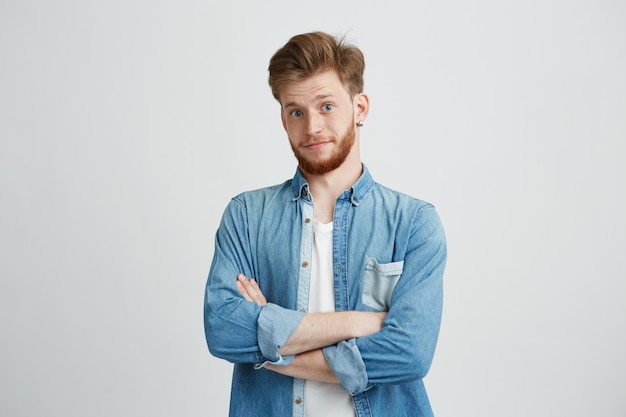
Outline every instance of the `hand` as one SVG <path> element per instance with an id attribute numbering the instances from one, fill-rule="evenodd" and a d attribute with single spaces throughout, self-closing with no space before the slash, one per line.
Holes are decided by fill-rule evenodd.
<path id="1" fill-rule="evenodd" d="M 257 303 L 259 306 L 263 306 L 267 304 L 267 300 L 261 291 L 255 279 L 253 278 L 248 279 L 244 274 L 239 274 L 237 277 L 237 288 L 244 298 L 248 301 Z"/>

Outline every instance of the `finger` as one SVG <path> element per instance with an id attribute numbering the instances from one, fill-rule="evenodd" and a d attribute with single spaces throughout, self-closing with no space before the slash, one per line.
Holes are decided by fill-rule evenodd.
<path id="1" fill-rule="evenodd" d="M 237 282 L 241 284 L 243 288 L 252 301 L 256 300 L 257 296 L 260 291 L 257 291 L 258 286 L 255 288 L 251 283 L 252 280 L 244 276 L 246 275 L 241 274 L 238 276 L 238 280 Z"/>
<path id="2" fill-rule="evenodd" d="M 243 297 L 248 301 L 254 301 L 248 294 L 242 283 L 238 280 L 236 283 L 237 287 L 238 290 Z"/>
<path id="3" fill-rule="evenodd" d="M 261 292 L 259 287 L 258 284 L 254 278 L 251 278 L 249 281 L 250 285 L 255 291 L 260 293 Z"/>
<path id="4" fill-rule="evenodd" d="M 260 302 L 264 304 L 266 303 L 266 299 L 259 287 L 258 284 L 254 278 L 253 277 L 250 281 L 250 286 L 254 289 L 255 293 L 255 298 L 254 296 L 255 301 Z"/>

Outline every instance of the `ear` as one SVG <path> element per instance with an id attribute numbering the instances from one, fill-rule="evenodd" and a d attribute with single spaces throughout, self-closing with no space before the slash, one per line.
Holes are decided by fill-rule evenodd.
<path id="1" fill-rule="evenodd" d="M 369 109 L 369 97 L 364 93 L 359 93 L 354 98 L 354 113 L 356 118 L 355 123 L 359 121 L 365 121 L 368 115 Z"/>

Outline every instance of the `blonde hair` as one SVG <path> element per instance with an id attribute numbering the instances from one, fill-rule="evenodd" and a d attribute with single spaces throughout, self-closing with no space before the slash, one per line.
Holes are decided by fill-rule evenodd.
<path id="1" fill-rule="evenodd" d="M 304 80 L 320 72 L 328 70 L 335 70 L 344 86 L 352 98 L 357 94 L 363 92 L 363 75 L 365 67 L 364 57 L 360 49 L 345 42 L 345 37 L 337 38 L 323 32 L 312 32 L 294 36 L 272 56 L 268 67 L 269 75 L 268 81 L 274 98 L 280 102 L 280 92 L 285 85 Z"/>

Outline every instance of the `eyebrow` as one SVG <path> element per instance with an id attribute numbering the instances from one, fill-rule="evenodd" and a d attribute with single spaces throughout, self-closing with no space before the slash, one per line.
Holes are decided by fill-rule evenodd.
<path id="1" fill-rule="evenodd" d="M 333 98 L 335 96 L 331 94 L 322 94 L 324 95 L 319 95 L 315 96 L 315 101 L 321 101 L 325 100 L 329 98 Z M 299 105 L 295 102 L 289 102 L 284 105 L 283 104 L 283 108 L 295 107 L 299 107 Z"/>

